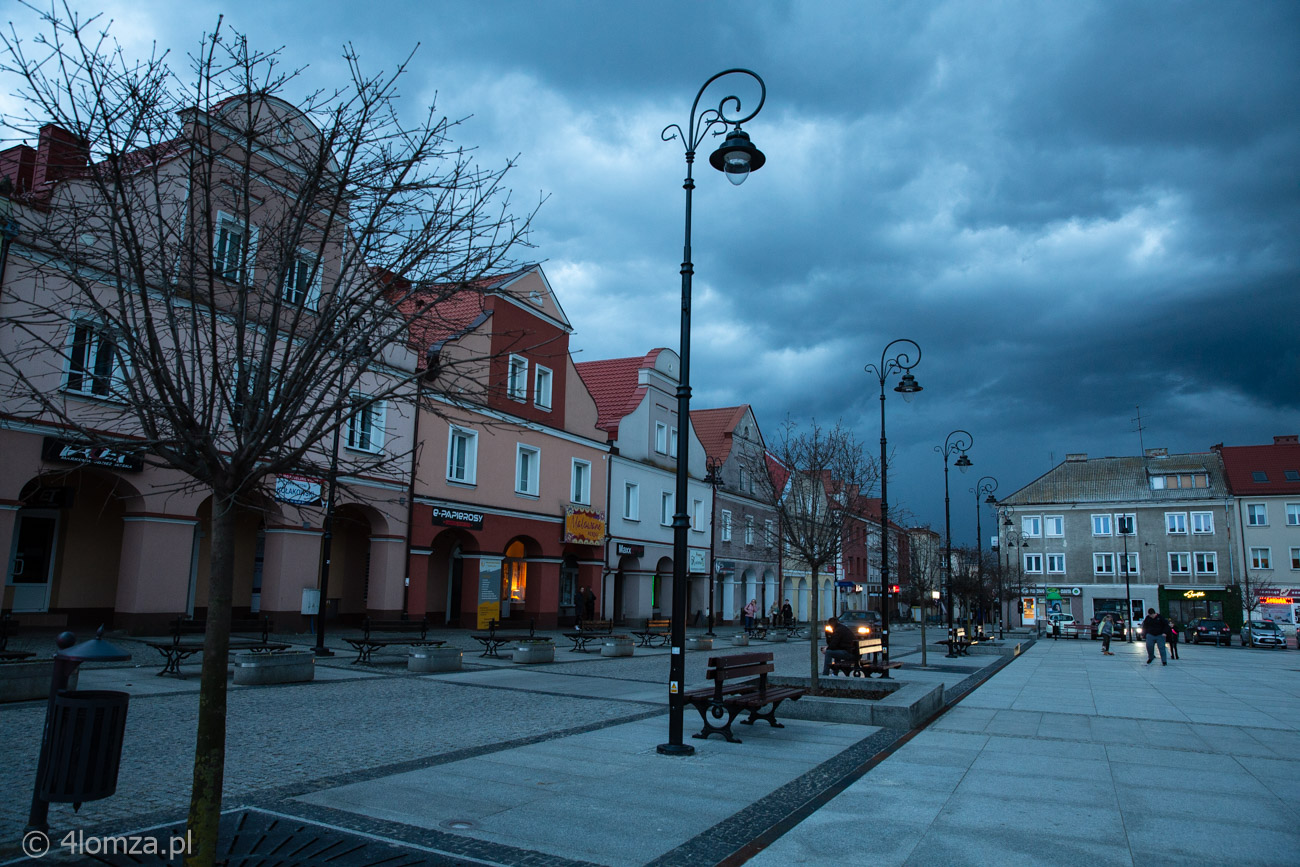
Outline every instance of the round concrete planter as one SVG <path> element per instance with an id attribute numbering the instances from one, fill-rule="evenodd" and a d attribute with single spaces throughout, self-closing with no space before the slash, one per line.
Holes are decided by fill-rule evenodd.
<path id="1" fill-rule="evenodd" d="M 686 650 L 703 651 L 712 650 L 713 646 L 713 639 L 705 637 L 686 638 Z"/>
<path id="2" fill-rule="evenodd" d="M 548 642 L 534 642 L 517 644 L 513 651 L 512 658 L 515 663 L 522 664 L 532 664 L 554 662 L 555 648 L 553 644 Z"/>
<path id="3" fill-rule="evenodd" d="M 414 647 L 409 650 L 408 661 L 408 671 L 426 673 L 462 670 L 462 652 L 459 648 L 447 647 Z"/>
<path id="4" fill-rule="evenodd" d="M 750 642 L 749 636 L 742 633 L 732 636 L 731 640 L 732 646 L 748 646 Z"/>
<path id="5" fill-rule="evenodd" d="M 601 655 L 604 657 L 629 657 L 634 655 L 634 641 L 629 637 L 615 637 L 606 640 L 601 648 Z"/>

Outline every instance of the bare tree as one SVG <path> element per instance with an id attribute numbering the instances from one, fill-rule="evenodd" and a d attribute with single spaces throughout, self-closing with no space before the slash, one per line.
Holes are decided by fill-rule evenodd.
<path id="1" fill-rule="evenodd" d="M 927 619 L 926 610 L 934 602 L 932 594 L 943 586 L 944 577 L 943 550 L 936 535 L 925 526 L 924 533 L 914 535 L 913 539 L 924 538 L 924 544 L 911 544 L 909 551 L 909 573 L 902 595 L 905 602 L 910 605 L 920 605 L 922 611 L 921 628 L 922 667 L 926 665 L 928 650 L 926 640 Z"/>
<path id="2" fill-rule="evenodd" d="M 298 95 L 299 73 L 281 68 L 278 52 L 262 53 L 220 24 L 201 40 L 184 73 L 174 72 L 165 53 L 130 61 L 94 17 L 82 20 L 67 5 L 42 12 L 47 32 L 28 42 L 13 31 L 1 35 L 0 67 L 17 85 L 27 116 L 4 121 L 25 134 L 53 136 L 62 159 L 34 184 L 11 178 L 20 224 L 4 292 L 0 363 L 6 408 L 14 416 L 58 424 L 91 445 L 109 445 L 178 471 L 212 497 L 210 582 L 189 824 L 196 847 L 186 863 L 214 863 L 226 750 L 226 688 L 236 512 L 262 502 L 274 477 L 288 472 L 323 476 L 333 457 L 344 474 L 401 474 L 414 444 L 394 437 L 392 449 L 329 449 L 341 430 L 351 446 L 370 446 L 375 427 L 412 416 L 414 400 L 451 380 L 443 363 L 436 384 L 422 383 L 411 323 L 435 333 L 441 302 L 486 273 L 506 269 L 532 217 L 512 218 L 503 180 L 509 166 L 483 170 L 449 138 L 456 124 L 428 109 L 413 125 L 400 119 L 396 104 L 404 63 L 392 72 L 368 75 L 350 46 L 342 54 L 351 78 L 337 89 Z"/>
<path id="3" fill-rule="evenodd" d="M 829 430 L 812 421 L 805 431 L 787 419 L 774 442 L 769 443 L 767 466 L 754 468 L 753 476 L 760 480 L 762 498 L 777 511 L 783 558 L 787 558 L 786 572 L 792 567 L 806 569 L 810 575 L 810 631 L 809 642 L 811 690 L 816 695 L 819 685 L 818 645 L 821 639 L 819 603 L 819 576 L 839 558 L 846 525 L 852 518 L 853 501 L 871 490 L 878 478 L 877 467 L 853 435 L 839 423 Z"/>

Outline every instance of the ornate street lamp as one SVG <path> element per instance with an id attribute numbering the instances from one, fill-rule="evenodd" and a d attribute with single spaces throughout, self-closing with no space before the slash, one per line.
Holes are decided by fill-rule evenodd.
<path id="1" fill-rule="evenodd" d="M 868 363 L 863 370 L 875 375 L 879 381 L 881 430 L 880 439 L 881 489 L 881 592 L 882 662 L 887 664 L 889 660 L 889 625 L 892 589 L 889 572 L 889 564 L 887 478 L 887 446 L 885 422 L 885 386 L 889 377 L 896 372 L 903 375 L 894 390 L 902 395 L 904 401 L 909 402 L 915 394 L 923 390 L 910 371 L 920 362 L 921 350 L 918 344 L 908 338 L 892 340 L 884 349 L 879 365 Z M 898 344 L 903 344 L 899 351 L 891 357 L 889 352 Z M 889 677 L 887 667 L 882 676 Z"/>
<path id="2" fill-rule="evenodd" d="M 977 579 L 981 595 L 984 591 L 983 578 L 981 511 L 981 495 L 986 495 L 986 502 L 994 502 L 993 493 L 998 488 L 998 482 L 994 477 L 984 476 L 978 480 L 976 486 L 969 491 L 975 495 L 975 501 L 977 520 Z"/>
<path id="3" fill-rule="evenodd" d="M 1002 518 L 1002 537 L 1009 557 L 1012 551 L 1017 559 L 1017 593 L 1022 595 L 1024 591 L 1023 578 L 1023 558 L 1021 547 L 1027 547 L 1028 543 L 1021 531 L 1014 529 L 1014 524 L 1011 517 L 1012 513 L 1011 509 L 1004 509 L 999 512 Z M 1021 603 L 1018 598 L 1018 611 Z"/>
<path id="4" fill-rule="evenodd" d="M 684 144 L 687 173 L 683 186 L 686 193 L 684 247 L 681 269 L 682 295 L 680 338 L 680 374 L 677 395 L 678 438 L 675 493 L 672 606 L 669 699 L 669 742 L 657 746 L 658 753 L 669 755 L 692 755 L 695 749 L 683 743 L 685 660 L 685 624 L 687 616 L 687 571 L 689 518 L 687 511 L 690 416 L 690 316 L 693 267 L 691 254 L 692 196 L 694 185 L 692 169 L 698 147 L 710 132 L 728 135 L 723 143 L 710 157 L 710 164 L 725 174 L 732 184 L 739 185 L 754 171 L 762 167 L 766 158 L 752 143 L 740 126 L 757 115 L 765 103 L 766 91 L 763 79 L 748 69 L 732 68 L 713 75 L 700 88 L 692 105 L 689 122 L 685 130 L 675 123 L 665 127 L 661 134 L 663 141 L 679 140 Z M 752 78 L 760 88 L 758 104 L 751 113 L 740 116 L 742 106 L 740 98 L 734 95 L 724 96 L 716 107 L 696 113 L 705 90 L 718 79 L 734 74 Z M 729 105 L 737 116 L 727 115 Z"/>
<path id="5" fill-rule="evenodd" d="M 999 545 L 999 553 L 997 558 L 998 604 L 998 636 L 1000 641 L 1004 636 L 1004 624 L 1006 612 L 1004 594 L 1004 574 L 1002 553 Z M 999 514 L 999 506 L 993 493 L 989 493 L 984 502 L 989 505 L 993 514 L 995 528 L 1000 529 L 998 520 Z"/>
<path id="6" fill-rule="evenodd" d="M 951 544 L 950 521 L 950 506 L 948 472 L 949 457 L 954 453 L 961 452 L 954 465 L 962 472 L 967 472 L 972 465 L 967 453 L 973 443 L 973 436 L 962 428 L 951 432 L 946 439 L 944 446 L 935 446 L 934 450 L 942 455 L 944 460 L 945 503 L 946 573 L 947 584 L 946 599 L 948 608 L 947 619 L 949 634 L 949 657 L 957 656 L 953 617 Z"/>

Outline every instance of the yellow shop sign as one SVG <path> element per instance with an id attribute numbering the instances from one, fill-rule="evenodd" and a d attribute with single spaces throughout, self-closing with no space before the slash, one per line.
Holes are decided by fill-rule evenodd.
<path id="1" fill-rule="evenodd" d="M 565 524 L 564 543 L 571 543 L 595 545 L 603 544 L 605 540 L 606 524 L 603 513 L 590 509 L 586 509 L 569 506 L 565 510 Z"/>

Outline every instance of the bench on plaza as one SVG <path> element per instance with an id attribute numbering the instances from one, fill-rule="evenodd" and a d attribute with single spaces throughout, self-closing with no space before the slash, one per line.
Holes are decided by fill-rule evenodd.
<path id="1" fill-rule="evenodd" d="M 1086 634 L 1091 636 L 1092 628 L 1091 624 L 1069 623 L 1065 624 L 1057 623 L 1053 625 L 1052 636 L 1054 640 L 1061 637 L 1069 639 L 1081 639 Z"/>
<path id="2" fill-rule="evenodd" d="M 164 666 L 157 676 L 174 675 L 179 678 L 185 677 L 179 668 L 188 658 L 202 651 L 208 622 L 181 616 L 170 622 L 171 641 L 147 642 L 148 646 L 158 651 L 164 659 Z M 290 645 L 270 642 L 270 617 L 259 619 L 231 620 L 229 632 L 230 638 L 229 651 L 274 652 L 286 650 Z M 201 636 L 197 639 L 187 639 L 186 636 Z"/>
<path id="3" fill-rule="evenodd" d="M 671 619 L 650 619 L 642 630 L 633 630 L 632 634 L 638 638 L 640 647 L 666 646 L 670 642 L 671 632 Z"/>
<path id="4" fill-rule="evenodd" d="M 17 661 L 27 659 L 35 655 L 32 651 L 7 650 L 7 645 L 10 637 L 16 634 L 21 622 L 11 616 L 7 611 L 0 615 L 0 661 Z"/>
<path id="5" fill-rule="evenodd" d="M 847 676 L 869 676 L 878 672 L 883 678 L 888 678 L 890 669 L 901 668 L 902 662 L 883 662 L 884 645 L 880 636 L 859 638 L 854 641 L 853 656 L 846 659 L 830 659 L 829 666 L 832 674 L 843 674 Z"/>
<path id="6" fill-rule="evenodd" d="M 968 655 L 969 649 L 973 642 L 968 638 L 964 627 L 956 627 L 950 630 L 948 639 L 936 642 L 942 645 L 946 645 L 949 649 L 948 656 L 952 657 Z"/>
<path id="7" fill-rule="evenodd" d="M 344 638 L 359 654 L 352 664 L 370 664 L 374 651 L 393 646 L 441 646 L 446 641 L 427 638 L 428 625 L 427 616 L 418 621 L 406 619 L 392 620 L 376 620 L 366 617 L 363 622 L 363 635 L 359 638 Z"/>
<path id="8" fill-rule="evenodd" d="M 721 734 L 728 742 L 739 743 L 730 726 L 741 711 L 748 711 L 749 716 L 740 723 L 750 725 L 762 718 L 774 728 L 785 727 L 775 719 L 777 709 L 783 700 L 796 700 L 807 692 L 803 688 L 768 685 L 767 676 L 774 671 L 774 656 L 770 651 L 709 658 L 706 679 L 713 681 L 713 686 L 685 692 L 684 699 L 700 713 L 704 728 L 692 737 L 706 739 L 714 734 Z M 726 719 L 725 725 L 715 725 L 712 720 Z M 769 708 L 765 713 L 760 711 L 765 707 Z"/>
<path id="9" fill-rule="evenodd" d="M 530 619 L 528 634 L 497 632 L 498 622 L 494 619 L 489 621 L 489 629 L 488 633 L 471 634 L 471 638 L 484 645 L 484 651 L 480 657 L 500 658 L 498 651 L 502 646 L 518 641 L 535 640 L 535 621 Z"/>
<path id="10" fill-rule="evenodd" d="M 573 646 L 569 652 L 586 652 L 590 643 L 601 644 L 612 635 L 613 622 L 609 620 L 590 620 L 586 621 L 578 621 L 574 631 L 561 634 L 570 640 Z"/>

